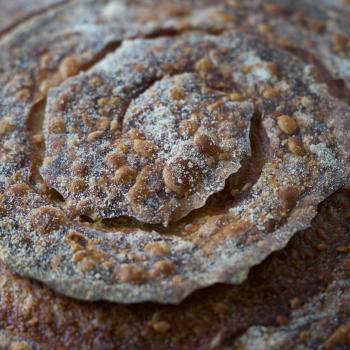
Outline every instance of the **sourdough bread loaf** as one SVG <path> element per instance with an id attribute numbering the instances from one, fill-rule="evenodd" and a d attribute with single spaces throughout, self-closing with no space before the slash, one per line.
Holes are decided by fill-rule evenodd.
<path id="1" fill-rule="evenodd" d="M 77 1 L 49 3 L 13 16 L 0 39 L 0 243 L 2 279 L 1 334 L 4 344 L 43 348 L 149 349 L 243 349 L 346 348 L 349 311 L 346 306 L 349 290 L 346 282 L 349 226 L 350 118 L 350 46 L 348 4 L 307 1 L 132 1 Z"/>

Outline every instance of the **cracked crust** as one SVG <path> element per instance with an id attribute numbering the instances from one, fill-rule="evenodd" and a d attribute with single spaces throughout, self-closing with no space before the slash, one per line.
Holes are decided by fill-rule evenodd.
<path id="1" fill-rule="evenodd" d="M 1 95 L 0 123 L 1 171 L 0 217 L 2 222 L 3 254 L 13 270 L 41 279 L 67 294 L 94 300 L 96 296 L 88 293 L 91 272 L 94 288 L 100 277 L 99 272 L 119 267 L 118 274 L 103 275 L 98 294 L 113 279 L 132 287 L 149 283 L 150 278 L 167 283 L 176 272 L 172 263 L 174 243 L 179 253 L 177 263 L 193 261 L 192 248 L 186 252 L 182 239 L 204 250 L 206 262 L 212 259 L 212 248 L 225 246 L 227 239 L 237 239 L 236 249 L 247 256 L 224 276 L 218 276 L 224 280 L 256 263 L 272 250 L 285 246 L 288 235 L 303 228 L 292 223 L 290 233 L 279 230 L 294 218 L 297 224 L 309 222 L 316 211 L 316 205 L 348 179 L 350 121 L 347 58 L 349 48 L 346 1 L 321 1 L 332 9 L 311 1 L 240 1 L 185 1 L 159 2 L 123 1 L 80 1 L 29 19 L 1 39 L 0 67 Z M 82 71 L 89 71 L 51 91 L 48 105 L 56 101 L 56 91 L 63 91 L 75 81 L 85 90 L 84 79 L 100 65 L 109 74 L 102 79 L 102 86 L 115 79 L 115 67 L 104 67 L 106 54 L 114 51 L 124 39 L 146 36 L 153 40 L 143 41 L 145 50 L 158 41 L 157 37 L 165 36 L 169 42 L 181 42 L 180 36 L 195 29 L 200 42 L 221 43 L 231 28 L 253 33 L 253 38 L 243 34 L 238 46 L 250 40 L 268 63 L 240 71 L 239 67 L 226 67 L 221 60 L 226 56 L 207 49 L 193 67 L 205 72 L 202 77 L 190 64 L 176 72 L 172 66 L 157 68 L 157 73 L 169 70 L 167 76 L 158 75 L 139 90 L 130 98 L 121 123 L 108 121 L 109 101 L 101 101 L 100 111 L 92 107 L 93 114 L 107 113 L 107 119 L 100 118 L 98 129 L 106 123 L 113 132 L 126 125 L 120 132 L 138 156 L 148 158 L 158 154 L 146 139 L 123 134 L 136 121 L 139 129 L 150 131 L 144 117 L 157 114 L 156 101 L 163 97 L 161 106 L 177 116 L 185 91 L 191 91 L 187 101 L 201 100 L 218 98 L 220 92 L 239 106 L 253 105 L 254 114 L 249 116 L 251 153 L 243 155 L 239 171 L 229 177 L 223 190 L 209 196 L 205 206 L 186 214 L 168 209 L 168 226 L 149 224 L 126 217 L 99 220 L 88 211 L 78 219 L 79 209 L 74 202 L 66 203 L 61 195 L 43 182 L 38 171 L 44 149 L 41 123 L 47 91 Z M 75 301 L 56 294 L 41 284 L 13 275 L 4 263 L 0 262 L 0 330 L 0 349 L 108 349 L 116 347 L 123 349 L 254 349 L 258 348 L 285 349 L 348 349 L 349 285 L 349 191 L 341 190 L 320 204 L 311 229 L 295 233 L 288 246 L 251 270 L 246 281 L 236 286 L 220 285 L 196 292 L 178 305 L 90 303 Z M 191 118 L 180 125 L 187 138 L 210 159 L 216 151 L 212 138 L 190 135 L 199 126 Z M 278 199 L 279 211 L 267 207 L 268 218 L 266 222 L 250 206 L 252 196 L 258 197 L 267 188 L 273 188 L 269 200 Z M 251 215 L 254 224 L 262 222 L 263 226 L 254 232 L 244 222 L 240 225 L 220 221 L 233 207 L 238 208 L 238 215 Z M 276 81 L 256 84 L 254 80 L 276 74 L 279 82 L 294 78 L 294 64 L 304 76 L 293 87 L 293 96 L 287 93 L 285 83 L 275 88 Z M 72 168 L 73 190 L 85 188 L 80 178 L 91 178 L 78 161 Z M 65 148 L 73 158 L 74 141 L 69 145 L 53 139 L 57 136 L 47 129 L 46 142 L 53 149 Z M 184 188 L 165 170 L 164 184 L 182 200 Z M 277 47 L 288 51 L 287 62 L 277 56 L 278 66 L 285 64 L 285 72 L 271 65 L 271 53 Z M 133 257 L 137 264 L 124 263 L 130 248 L 126 243 L 141 248 Z M 107 158 L 115 173 L 121 161 L 118 154 Z M 287 186 L 279 186 L 275 179 L 285 178 L 284 170 L 290 170 Z M 276 161 L 276 153 L 288 167 L 265 167 Z M 311 96 L 297 102 L 291 97 L 304 93 L 305 85 Z M 60 53 L 52 60 L 43 54 L 42 47 Z M 122 250 L 115 250 L 115 231 L 129 237 L 117 241 Z M 62 276 L 77 286 L 62 290 Z M 143 77 L 144 67 L 140 64 L 129 69 Z M 308 183 L 310 191 L 300 192 L 298 180 Z M 285 155 L 307 161 L 285 163 Z M 144 235 L 157 232 L 155 241 L 144 240 Z M 181 277 L 173 276 L 175 287 L 184 282 Z M 20 227 L 15 236 L 9 227 L 14 224 Z M 282 105 L 288 112 L 279 113 L 282 100 L 290 101 Z M 294 215 L 299 204 L 308 208 Z M 238 66 L 251 58 L 247 55 L 239 60 Z M 271 43 L 262 50 L 264 44 L 255 35 Z M 60 113 L 71 122 L 70 111 Z M 116 174 L 129 176 L 128 168 Z M 46 112 L 45 123 L 55 114 Z M 59 120 L 53 127 L 59 130 L 63 126 Z M 9 19 L 7 23 L 21 22 L 20 18 Z M 214 65 L 224 66 L 219 74 Z M 108 92 L 101 88 L 94 96 Z M 34 35 L 49 29 L 52 33 Z M 293 107 L 302 113 L 292 115 Z M 28 252 L 34 262 L 22 255 Z M 83 293 L 78 289 L 83 279 Z M 190 290 L 199 286 L 184 285 Z M 201 87 L 213 83 L 209 90 Z M 138 267 L 148 265 L 146 272 Z M 144 110 L 136 113 L 131 107 Z M 137 59 L 147 56 L 143 51 Z M 304 196 L 311 200 L 303 204 Z"/>
<path id="2" fill-rule="evenodd" d="M 337 127 L 347 122 L 349 107 L 328 95 L 327 90 L 315 81 L 311 67 L 287 53 L 277 50 L 254 36 L 233 32 L 216 36 L 193 34 L 171 38 L 128 41 L 90 70 L 72 79 L 50 94 L 45 123 L 48 156 L 44 158 L 42 174 L 50 186 L 58 180 L 71 186 L 70 192 L 79 192 L 78 199 L 82 202 L 95 194 L 94 186 L 88 187 L 95 177 L 87 174 L 79 184 L 65 172 L 73 160 L 80 160 L 82 166 L 96 166 L 100 179 L 104 179 L 99 150 L 117 151 L 125 157 L 127 167 L 140 171 L 136 153 L 120 146 L 120 139 L 130 146 L 130 140 L 150 141 L 161 150 L 165 149 L 161 142 L 162 129 L 156 128 L 153 134 L 149 133 L 146 120 L 138 131 L 138 124 L 142 117 L 135 108 L 149 96 L 155 99 L 175 80 L 187 77 L 191 93 L 201 100 L 202 91 L 196 93 L 198 86 L 210 89 L 205 99 L 210 102 L 210 108 L 203 120 L 220 116 L 220 111 L 233 111 L 247 105 L 230 101 L 233 85 L 245 101 L 250 101 L 261 118 L 261 124 L 268 137 L 269 156 L 262 168 L 260 175 L 244 197 L 214 214 L 206 213 L 200 217 L 195 216 L 186 225 L 181 221 L 163 229 L 156 227 L 130 227 L 122 223 L 105 230 L 95 225 L 84 224 L 75 219 L 76 205 L 71 199 L 63 203 L 56 203 L 29 184 L 12 184 L 5 190 L 2 202 L 5 212 L 2 224 L 2 257 L 14 271 L 43 281 L 66 295 L 88 300 L 105 299 L 122 302 L 136 302 L 151 300 L 166 303 L 177 303 L 193 290 L 219 282 L 239 283 L 245 279 L 250 267 L 258 263 L 273 251 L 283 248 L 294 233 L 308 227 L 321 201 L 346 183 L 348 176 L 347 150 L 341 148 L 346 142 L 344 132 Z M 116 103 L 116 118 L 119 109 L 123 111 L 124 95 L 124 79 L 129 82 L 127 91 L 134 97 L 133 80 L 144 90 L 145 82 L 154 81 L 155 76 L 161 80 L 130 104 L 125 121 L 121 120 L 121 132 L 112 139 L 118 145 L 109 149 L 110 132 L 102 131 L 98 139 L 90 138 L 90 130 L 83 125 L 85 112 L 101 116 L 95 109 L 100 98 L 111 100 L 110 90 L 122 91 Z M 161 190 L 168 185 L 163 172 L 170 163 L 165 157 L 165 165 L 153 163 L 147 178 L 146 166 L 138 176 L 131 175 L 131 186 L 143 176 L 145 183 L 159 183 Z M 194 75 L 180 75 L 162 80 L 162 62 L 170 74 L 193 69 Z M 75 133 L 82 142 L 71 148 L 63 133 L 66 129 Z M 223 89 L 229 100 L 217 103 L 218 96 L 210 90 Z M 99 80 L 98 86 L 86 92 L 88 79 Z M 154 196 L 153 184 L 144 195 L 146 207 L 152 200 L 147 201 L 147 195 Z M 277 92 L 273 99 L 263 93 L 272 87 Z M 212 170 L 206 164 L 208 177 L 221 167 L 219 162 Z M 181 196 L 173 190 L 170 195 L 181 203 Z M 109 178 L 105 176 L 105 183 L 113 196 L 113 188 L 109 184 Z M 146 63 L 144 70 L 138 66 L 135 74 L 135 63 Z M 183 85 L 181 89 L 185 95 L 189 93 L 189 86 Z M 131 122 L 136 131 L 131 136 L 128 129 Z M 94 141 L 93 148 L 86 148 L 90 141 Z M 124 191 L 124 183 L 115 189 Z M 125 187 L 130 200 L 130 187 Z M 75 93 L 82 106 L 74 100 Z M 186 152 L 181 151 L 186 163 Z M 245 186 L 243 181 L 237 193 Z M 110 107 L 109 101 L 103 107 Z M 98 202 L 92 197 L 92 204 Z"/>
<path id="3" fill-rule="evenodd" d="M 177 42 L 161 42 L 149 45 L 145 43 L 125 45 L 114 55 L 109 57 L 87 73 L 52 91 L 48 99 L 45 124 L 46 152 L 41 173 L 45 182 L 62 194 L 75 215 L 87 215 L 94 219 L 119 217 L 125 215 L 134 217 L 140 221 L 152 224 L 162 223 L 166 226 L 171 221 L 176 221 L 195 209 L 203 206 L 210 195 L 221 190 L 229 176 L 239 170 L 241 161 L 250 153 L 249 136 L 250 122 L 255 108 L 251 102 L 232 100 L 230 92 L 209 89 L 197 73 L 183 73 L 185 65 L 190 65 L 204 54 L 199 43 L 197 52 L 189 52 L 188 57 L 181 55 L 181 65 L 176 64 L 177 59 L 183 52 L 182 48 L 172 49 Z M 156 54 L 152 53 L 157 46 L 166 46 Z M 164 66 L 168 69 L 154 69 L 158 66 Z M 63 107 L 62 99 L 69 99 Z M 97 87 L 94 83 L 96 79 L 100 80 Z M 180 41 L 179 46 L 189 45 Z"/>
<path id="4" fill-rule="evenodd" d="M 328 349 L 346 349 L 346 344 L 339 334 L 350 312 L 348 291 L 349 255 L 350 193 L 343 190 L 335 194 L 321 205 L 310 229 L 297 233 L 284 250 L 274 253 L 261 264 L 252 269 L 247 280 L 240 285 L 218 285 L 196 292 L 178 305 L 163 305 L 152 303 L 129 305 L 102 302 L 94 303 L 80 302 L 58 295 L 43 285 L 14 275 L 1 263 L 0 288 L 0 328 L 6 328 L 12 337 L 18 336 L 33 340 L 44 349 L 123 349 L 134 350 L 142 348 L 151 350 L 180 349 L 188 350 L 197 349 L 255 349 L 259 347 L 270 349 L 276 341 L 275 349 L 294 348 L 290 343 L 309 349 L 322 348 L 322 344 L 329 344 Z M 276 335 L 266 342 L 260 335 L 264 331 L 254 332 L 250 327 L 270 329 Z M 319 309 L 317 304 L 324 306 Z"/>

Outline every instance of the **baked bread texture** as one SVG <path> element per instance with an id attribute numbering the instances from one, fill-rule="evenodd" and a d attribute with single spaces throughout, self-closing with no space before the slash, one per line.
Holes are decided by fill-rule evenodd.
<path id="1" fill-rule="evenodd" d="M 20 7 L 20 1 L 6 6 L 7 16 L 0 39 L 0 301 L 0 347 L 12 349 L 348 349 L 350 342 L 350 288 L 348 284 L 350 199 L 350 34 L 349 5 L 344 1 L 285 0 L 281 1 L 162 1 L 75 0 L 41 2 L 17 12 L 8 9 Z"/>
<path id="2" fill-rule="evenodd" d="M 63 0 L 37 0 L 32 2 L 23 0 L 13 1 L 2 0 L 0 3 L 1 8 L 0 19 L 0 32 L 3 33 L 6 31 L 8 31 L 19 23 L 25 20 L 38 13 L 46 11 L 51 8 L 64 2 Z"/>

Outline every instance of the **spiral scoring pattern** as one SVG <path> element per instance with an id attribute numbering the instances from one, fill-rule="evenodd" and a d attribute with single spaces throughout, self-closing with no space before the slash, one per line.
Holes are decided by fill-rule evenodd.
<path id="1" fill-rule="evenodd" d="M 250 152 L 249 139 L 249 126 L 253 111 L 252 103 L 234 100 L 234 90 L 230 93 L 208 88 L 197 73 L 187 73 L 163 78 L 161 76 L 188 68 L 204 54 L 200 44 L 195 52 L 189 52 L 189 57 L 184 56 L 180 66 L 172 56 L 181 53 L 180 48 L 175 53 L 172 48 L 166 53 L 152 54 L 153 46 L 146 48 L 141 65 L 138 57 L 123 57 L 125 49 L 102 62 L 85 76 L 72 80 L 49 95 L 46 129 L 47 151 L 42 174 L 45 180 L 68 200 L 73 211 L 96 218 L 103 217 L 133 216 L 139 220 L 149 223 L 166 223 L 180 218 L 197 207 L 203 206 L 208 196 L 222 189 L 227 177 L 239 169 L 242 158 Z M 157 65 L 168 70 L 155 69 Z M 146 89 L 156 78 L 160 79 Z M 145 91 L 137 97 L 138 91 Z"/>
<path id="2" fill-rule="evenodd" d="M 2 148 L 13 147 L 1 168 L 1 183 L 5 190 L 1 198 L 1 242 L 4 259 L 16 271 L 44 281 L 65 294 L 83 299 L 105 299 L 124 302 L 155 300 L 162 302 L 178 302 L 193 290 L 217 282 L 241 282 L 250 267 L 259 262 L 271 252 L 284 246 L 293 234 L 309 225 L 320 202 L 346 182 L 349 174 L 347 139 L 343 131 L 349 120 L 349 106 L 330 96 L 324 85 L 316 83 L 313 68 L 290 54 L 278 50 L 255 36 L 234 32 L 212 35 L 192 33 L 165 38 L 129 41 L 88 71 L 50 91 L 45 116 L 45 134 L 46 152 L 41 171 L 43 182 L 32 184 L 33 148 L 27 134 L 26 125 L 32 107 L 45 93 L 49 87 L 75 74 L 96 56 L 108 42 L 138 35 L 137 24 L 127 34 L 122 27 L 112 38 L 105 35 L 113 32 L 106 11 L 91 3 L 93 11 L 84 5 L 78 9 L 101 29 L 93 38 L 83 31 L 80 40 L 70 33 L 58 56 L 42 56 L 41 67 L 36 66 L 37 51 L 28 56 L 34 79 L 19 70 L 17 81 L 11 73 L 21 66 L 7 66 L 9 73 L 3 73 L 2 110 L 10 114 L 1 119 L 4 132 Z M 269 142 L 267 160 L 255 184 L 240 183 L 239 189 L 225 188 L 239 198 L 214 214 L 204 206 L 198 216 L 193 210 L 204 205 L 208 197 L 221 190 L 227 177 L 238 171 L 241 163 L 250 153 L 248 133 L 252 116 L 259 116 Z M 149 224 L 160 223 L 171 225 L 167 228 L 140 224 L 130 225 L 122 220 L 112 227 L 78 221 L 79 215 L 89 216 L 93 220 L 127 215 Z M 62 194 L 66 202 L 54 202 L 46 186 L 51 186 Z M 58 75 L 52 74 L 58 61 L 62 61 Z M 122 14 L 134 11 L 119 8 Z M 79 27 L 69 15 L 74 29 Z M 180 19 L 177 26 L 185 26 L 184 20 Z M 199 7 L 197 17 L 205 10 Z M 189 214 L 188 218 L 171 223 Z M 20 32 L 13 40 L 21 39 Z M 42 65 L 50 65 L 46 72 Z M 14 98 L 4 98 L 14 93 Z"/>

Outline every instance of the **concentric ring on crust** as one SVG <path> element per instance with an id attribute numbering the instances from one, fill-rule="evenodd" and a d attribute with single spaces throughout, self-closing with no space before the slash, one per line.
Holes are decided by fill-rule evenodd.
<path id="1" fill-rule="evenodd" d="M 312 73 L 312 68 L 289 54 L 276 50 L 257 38 L 237 33 L 229 33 L 221 36 L 195 34 L 164 39 L 137 40 L 124 43 L 121 48 L 89 71 L 63 85 L 64 92 L 71 86 L 75 87 L 90 74 L 106 69 L 106 76 L 113 76 L 113 70 L 125 60 L 131 63 L 136 57 L 139 62 L 148 62 L 148 55 L 161 57 L 160 61 L 193 68 L 210 89 L 219 89 L 231 94 L 233 85 L 243 98 L 251 101 L 269 138 L 269 155 L 259 177 L 242 199 L 213 215 L 205 206 L 200 215 L 193 213 L 189 224 L 182 221 L 163 230 L 155 226 L 148 227 L 119 224 L 113 228 L 101 227 L 71 219 L 72 211 L 63 204 L 54 203 L 29 185 L 15 184 L 6 189 L 2 203 L 6 216 L 2 224 L 2 254 L 5 260 L 15 271 L 44 281 L 66 295 L 88 300 L 105 299 L 123 302 L 135 302 L 151 300 L 167 303 L 176 303 L 194 290 L 218 282 L 240 283 L 245 277 L 250 267 L 258 263 L 273 251 L 284 247 L 294 233 L 309 226 L 320 202 L 345 183 L 349 171 L 344 136 L 338 126 L 348 123 L 349 107 L 329 96 L 325 87 L 316 83 Z M 267 90 L 274 89 L 274 94 L 264 97 Z M 160 66 L 149 66 L 160 74 Z M 247 184 L 242 182 L 238 194 Z M 101 91 L 106 78 L 102 77 Z"/>
<path id="2" fill-rule="evenodd" d="M 49 94 L 45 124 L 46 152 L 41 174 L 48 184 L 62 194 L 75 215 L 86 215 L 96 219 L 128 215 L 147 223 L 163 223 L 167 225 L 169 221 L 176 221 L 194 209 L 203 206 L 210 195 L 223 189 L 228 176 L 238 171 L 241 162 L 250 152 L 249 138 L 250 122 L 254 112 L 253 104 L 248 101 L 234 101 L 230 93 L 209 88 L 197 73 L 181 73 L 185 69 L 165 57 L 164 52 L 154 55 L 152 45 L 140 64 L 137 57 L 123 56 L 125 51 L 110 60 L 106 59 L 84 77 L 80 76 Z M 196 61 L 193 57 L 183 58 L 185 63 Z M 198 57 L 202 50 L 192 54 Z M 154 69 L 159 65 L 167 69 Z M 181 72 L 167 78 L 173 72 Z"/>
<path id="3" fill-rule="evenodd" d="M 117 347 L 132 350 L 143 348 L 157 350 L 170 347 L 178 349 L 208 348 L 208 344 L 221 348 L 242 344 L 254 348 L 264 345 L 265 334 L 271 334 L 269 345 L 291 349 L 298 345 L 309 347 L 321 346 L 327 339 L 327 345 L 340 343 L 347 338 L 341 336 L 342 323 L 346 325 L 350 309 L 348 288 L 349 260 L 349 229 L 350 191 L 340 190 L 321 204 L 310 229 L 297 233 L 283 250 L 273 254 L 262 263 L 252 269 L 246 281 L 239 285 L 232 286 L 220 284 L 195 293 L 178 305 L 162 305 L 155 303 L 128 305 L 104 302 L 93 303 L 76 301 L 58 294 L 41 284 L 15 275 L 1 262 L 0 293 L 1 299 L 0 314 L 5 315 L 2 325 L 14 335 L 34 340 L 45 348 L 49 345 L 53 349 L 73 348 L 90 349 L 92 343 L 96 348 Z M 253 333 L 254 328 L 262 331 Z"/>

